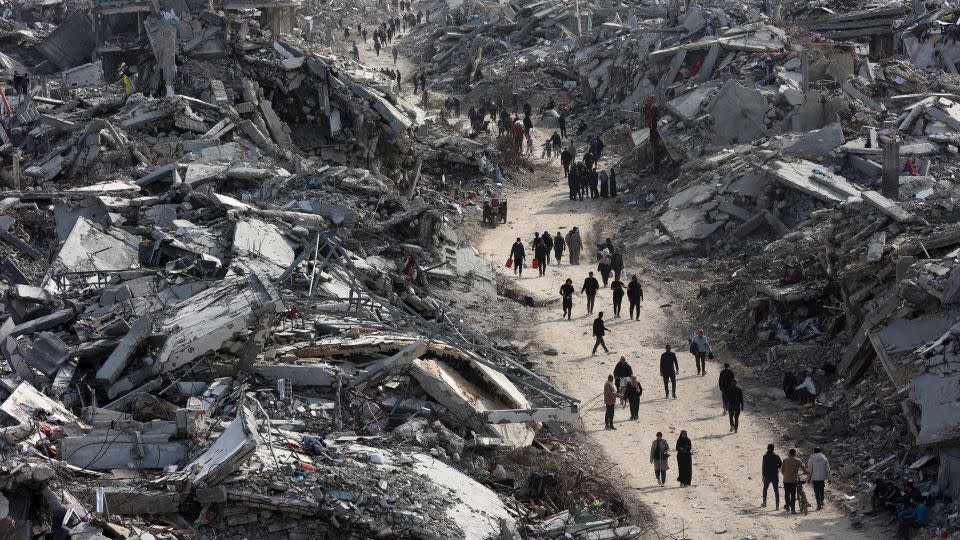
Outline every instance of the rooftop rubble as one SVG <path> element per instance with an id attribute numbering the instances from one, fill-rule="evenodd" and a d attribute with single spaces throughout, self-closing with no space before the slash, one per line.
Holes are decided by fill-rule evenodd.
<path id="1" fill-rule="evenodd" d="M 767 13 L 724 5 L 690 5 L 657 34 L 649 30 L 665 20 L 635 8 L 627 25 L 579 39 L 570 54 L 581 88 L 597 101 L 585 110 L 607 112 L 587 128 L 630 145 L 634 152 L 615 166 L 626 191 L 619 199 L 624 206 L 640 207 L 648 193 L 656 194 L 656 204 L 619 232 L 627 248 L 643 248 L 660 257 L 690 257 L 701 281 L 696 311 L 706 314 L 714 334 L 778 387 L 786 372 L 815 371 L 821 394 L 815 407 L 805 409 L 799 426 L 786 428 L 788 439 L 831 445 L 832 459 L 841 462 L 862 510 L 877 477 L 914 479 L 925 493 L 947 497 L 935 507 L 936 524 L 956 528 L 958 495 L 956 392 L 960 382 L 957 346 L 960 295 L 957 160 L 960 143 L 960 100 L 953 35 L 957 8 L 940 3 L 919 14 L 902 4 L 779 4 Z M 647 112 L 651 99 L 658 105 L 660 136 L 670 163 L 658 176 L 650 170 Z"/>
<path id="2" fill-rule="evenodd" d="M 580 468 L 590 460 L 569 426 L 579 420 L 579 403 L 524 366 L 518 350 L 463 323 L 453 307 L 463 282 L 489 299 L 498 293 L 493 267 L 454 232 L 479 195 L 494 187 L 487 177 L 499 157 L 494 145 L 471 140 L 397 93 L 394 80 L 349 58 L 322 30 L 333 12 L 315 13 L 291 25 L 305 11 L 300 2 L 181 4 L 99 1 L 55 14 L 27 9 L 3 21 L 19 32 L 23 45 L 3 66 L 5 76 L 36 66 L 30 93 L 6 90 L 0 137 L 2 315 L 0 360 L 0 538 L 190 538 L 214 532 L 220 538 L 312 538 L 316 536 L 430 538 L 532 538 L 634 538 L 640 534 L 615 486 Z M 452 191 L 444 176 L 456 171 L 467 183 Z"/>

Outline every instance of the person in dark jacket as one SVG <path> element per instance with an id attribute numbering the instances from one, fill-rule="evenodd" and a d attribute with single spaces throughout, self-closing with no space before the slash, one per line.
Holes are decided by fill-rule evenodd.
<path id="1" fill-rule="evenodd" d="M 637 379 L 636 375 L 631 375 L 630 380 L 624 389 L 623 394 L 629 404 L 631 413 L 630 420 L 634 421 L 638 420 L 639 401 L 643 391 L 642 387 Z"/>
<path id="2" fill-rule="evenodd" d="M 665 399 L 670 397 L 668 386 L 668 382 L 672 384 L 672 390 L 673 398 L 676 398 L 676 376 L 679 370 L 678 360 L 676 356 L 671 350 L 671 346 L 666 344 L 665 350 L 660 359 L 660 373 L 663 379 L 665 392 Z"/>
<path id="3" fill-rule="evenodd" d="M 522 273 L 525 256 L 525 250 L 520 238 L 518 237 L 512 247 L 510 256 L 513 260 L 513 265 L 514 273 L 521 277 L 522 277 Z"/>
<path id="4" fill-rule="evenodd" d="M 632 366 L 627 361 L 625 357 L 621 356 L 614 369 L 613 374 L 615 378 L 615 384 L 618 391 L 620 391 L 621 385 L 626 383 L 626 379 L 633 375 Z"/>
<path id="5" fill-rule="evenodd" d="M 640 303 L 643 298 L 643 291 L 636 275 L 633 275 L 627 287 L 627 295 L 629 303 L 630 317 L 633 321 L 634 317 L 634 312 L 636 312 L 636 320 L 639 320 L 640 310 Z"/>
<path id="6" fill-rule="evenodd" d="M 547 264 L 547 255 L 549 252 L 541 238 L 537 238 L 534 248 L 534 255 L 537 262 L 539 274 L 541 277 L 545 275 Z"/>
<path id="7" fill-rule="evenodd" d="M 677 453 L 678 477 L 678 481 L 682 486 L 689 487 L 692 481 L 692 443 L 687 434 L 686 430 L 682 430 L 674 447 Z"/>
<path id="8" fill-rule="evenodd" d="M 557 264 L 560 264 L 565 248 L 565 241 L 563 237 L 559 231 L 553 239 L 553 248 L 556 261 Z"/>
<path id="9" fill-rule="evenodd" d="M 600 196 L 599 189 L 599 177 L 598 173 L 595 168 L 588 165 L 587 176 L 590 192 L 590 197 L 597 200 Z"/>
<path id="10" fill-rule="evenodd" d="M 598 281 L 594 276 L 593 272 L 589 272 L 588 276 L 584 281 L 580 292 L 581 294 L 586 293 L 587 297 L 587 306 L 588 314 L 592 314 L 596 295 L 600 287 Z"/>
<path id="11" fill-rule="evenodd" d="M 733 381 L 735 377 L 734 373 L 730 368 L 730 364 L 725 362 L 724 369 L 719 373 L 718 385 L 721 392 L 721 397 L 723 409 L 723 413 L 727 414 L 727 395 L 726 391 L 730 386 L 731 381 Z"/>
<path id="12" fill-rule="evenodd" d="M 612 252 L 610 259 L 611 260 L 610 267 L 613 272 L 615 280 L 619 281 L 624 267 L 623 255 L 618 248 L 615 247 Z"/>
<path id="13" fill-rule="evenodd" d="M 766 508 L 767 502 L 767 498 L 768 486 L 772 485 L 775 498 L 776 509 L 779 510 L 779 502 L 780 498 L 779 489 L 779 475 L 782 463 L 781 458 L 775 453 L 773 444 L 768 444 L 767 451 L 762 460 L 763 501 L 761 506 Z"/>
<path id="14" fill-rule="evenodd" d="M 730 383 L 726 391 L 726 402 L 730 423 L 730 431 L 735 433 L 738 431 L 740 414 L 744 406 L 743 392 L 737 385 L 735 378 Z"/>
<path id="15" fill-rule="evenodd" d="M 552 136 L 549 138 L 553 151 L 558 154 L 561 154 L 562 141 L 560 136 L 557 132 L 553 132 Z"/>
<path id="16" fill-rule="evenodd" d="M 610 285 L 612 293 L 614 317 L 619 319 L 620 317 L 622 302 L 625 292 L 625 284 L 618 279 L 615 279 Z"/>
<path id="17" fill-rule="evenodd" d="M 551 253 L 553 250 L 553 244 L 554 242 L 548 231 L 545 230 L 540 238 L 543 242 L 546 249 L 546 259 L 547 263 L 551 263 Z"/>
<path id="18" fill-rule="evenodd" d="M 561 165 L 563 166 L 564 170 L 564 175 L 569 177 L 570 172 L 570 168 L 573 161 L 573 155 L 569 150 L 565 148 L 560 154 Z M 571 201 L 573 198 L 571 196 Z"/>
<path id="19" fill-rule="evenodd" d="M 617 191 L 616 174 L 615 170 L 611 167 L 609 175 L 609 190 L 611 199 L 617 197 Z"/>
<path id="20" fill-rule="evenodd" d="M 611 266 L 610 262 L 611 260 L 608 255 L 604 254 L 598 263 L 598 271 L 599 271 L 603 281 L 603 286 L 607 287 L 609 280 L 611 272 Z"/>
<path id="21" fill-rule="evenodd" d="M 572 280 L 568 278 L 560 289 L 560 294 L 562 298 L 563 315 L 569 320 L 571 319 L 572 309 L 572 299 L 575 292 L 575 289 L 572 284 Z"/>
<path id="22" fill-rule="evenodd" d="M 597 317 L 593 323 L 593 334 L 596 339 L 592 354 L 595 355 L 598 347 L 603 347 L 605 353 L 610 353 L 606 346 L 604 340 L 605 333 L 609 331 L 604 325 L 603 316 L 603 312 L 599 312 Z"/>

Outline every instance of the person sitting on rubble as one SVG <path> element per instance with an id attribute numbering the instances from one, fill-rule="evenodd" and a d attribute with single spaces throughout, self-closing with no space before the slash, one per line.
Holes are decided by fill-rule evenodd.
<path id="1" fill-rule="evenodd" d="M 811 376 L 805 371 L 801 371 L 800 376 L 801 383 L 795 387 L 796 394 L 801 406 L 814 401 L 817 394 L 815 385 Z"/>
<path id="2" fill-rule="evenodd" d="M 910 531 L 913 529 L 919 529 L 929 526 L 929 520 L 928 509 L 922 497 L 919 493 L 914 493 L 909 503 L 911 504 L 897 514 L 898 523 L 897 532 L 897 540 L 906 540 L 910 538 Z"/>
<path id="3" fill-rule="evenodd" d="M 895 506 L 895 498 L 899 495 L 896 485 L 881 478 L 876 481 L 875 487 L 871 495 L 871 507 L 873 513 L 879 513 L 887 511 L 893 511 Z"/>
<path id="4" fill-rule="evenodd" d="M 785 394 L 785 398 L 795 401 L 798 399 L 795 388 L 799 382 L 796 376 L 792 371 L 785 371 L 781 386 Z"/>
<path id="5" fill-rule="evenodd" d="M 360 59 L 360 54 L 359 50 L 355 41 L 352 44 L 352 48 L 351 52 L 353 57 L 354 57 L 355 61 L 359 63 Z"/>

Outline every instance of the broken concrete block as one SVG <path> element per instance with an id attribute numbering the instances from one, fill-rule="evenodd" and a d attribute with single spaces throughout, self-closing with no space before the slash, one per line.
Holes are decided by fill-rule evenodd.
<path id="1" fill-rule="evenodd" d="M 811 158 L 823 158 L 829 156 L 832 151 L 846 142 L 843 133 L 843 131 L 839 123 L 832 123 L 822 129 L 811 131 L 796 140 L 785 147 L 783 151 L 785 154 Z"/>
<path id="2" fill-rule="evenodd" d="M 143 316 L 136 321 L 117 347 L 111 354 L 97 372 L 96 377 L 101 384 L 107 384 L 115 382 L 127 366 L 132 356 L 143 342 L 150 334 L 152 327 L 152 321 L 149 316 Z"/>

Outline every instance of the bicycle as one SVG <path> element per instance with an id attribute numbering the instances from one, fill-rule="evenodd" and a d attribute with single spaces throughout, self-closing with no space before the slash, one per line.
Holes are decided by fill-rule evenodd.
<path id="1" fill-rule="evenodd" d="M 796 500 L 796 502 L 799 506 L 800 512 L 804 515 L 808 515 L 810 505 L 804 491 L 803 486 L 807 481 L 799 478 L 798 477 Z"/>

